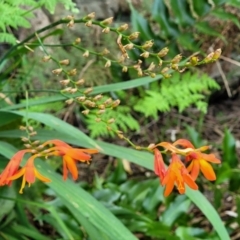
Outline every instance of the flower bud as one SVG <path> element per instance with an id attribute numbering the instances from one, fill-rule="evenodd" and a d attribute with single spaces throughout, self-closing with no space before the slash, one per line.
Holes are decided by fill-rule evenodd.
<path id="1" fill-rule="evenodd" d="M 124 31 L 128 29 L 128 24 L 124 23 L 126 24 L 124 24 L 117 28 L 118 31 L 120 32 Z"/>
<path id="2" fill-rule="evenodd" d="M 168 67 L 164 67 L 161 71 L 161 74 L 164 74 L 168 72 L 169 70 L 169 68 Z"/>
<path id="3" fill-rule="evenodd" d="M 102 110 L 103 110 L 105 109 L 105 105 L 104 104 L 100 104 L 99 106 L 98 104 L 98 108 Z"/>
<path id="4" fill-rule="evenodd" d="M 89 51 L 87 49 L 82 56 L 84 57 L 88 57 L 89 55 Z"/>
<path id="5" fill-rule="evenodd" d="M 135 32 L 133 33 L 129 36 L 128 37 L 129 40 L 134 40 L 138 38 L 140 33 L 141 32 Z"/>
<path id="6" fill-rule="evenodd" d="M 66 100 L 65 103 L 67 103 L 69 105 L 73 103 L 74 101 L 75 100 L 71 98 L 71 99 Z"/>
<path id="7" fill-rule="evenodd" d="M 198 57 L 194 56 L 192 58 L 191 56 L 190 63 L 192 66 L 196 66 L 199 60 Z"/>
<path id="8" fill-rule="evenodd" d="M 110 52 L 106 47 L 102 52 L 101 54 L 104 55 L 106 55 L 110 53 Z"/>
<path id="9" fill-rule="evenodd" d="M 81 38 L 77 38 L 74 42 L 74 44 L 79 44 L 81 42 Z"/>
<path id="10" fill-rule="evenodd" d="M 71 88 L 69 92 L 71 93 L 75 93 L 79 90 L 76 88 Z"/>
<path id="11" fill-rule="evenodd" d="M 214 53 L 212 59 L 213 60 L 215 61 L 219 59 L 220 56 L 222 51 L 220 50 L 222 49 L 217 49 Z"/>
<path id="12" fill-rule="evenodd" d="M 171 68 L 174 70 L 178 70 L 178 64 L 171 64 Z"/>
<path id="13" fill-rule="evenodd" d="M 154 61 L 153 63 L 152 61 L 147 70 L 149 71 L 153 71 L 155 67 Z"/>
<path id="14" fill-rule="evenodd" d="M 82 85 L 86 82 L 85 81 L 84 79 L 80 79 L 74 84 L 78 85 Z"/>
<path id="15" fill-rule="evenodd" d="M 127 66 L 123 66 L 122 71 L 123 72 L 127 72 L 128 71 L 128 67 Z"/>
<path id="16" fill-rule="evenodd" d="M 50 60 L 51 58 L 51 56 L 47 55 L 49 56 L 44 56 L 42 59 L 43 62 L 46 62 Z"/>
<path id="17" fill-rule="evenodd" d="M 31 148 L 32 146 L 29 144 L 25 144 L 23 145 L 27 148 Z"/>
<path id="18" fill-rule="evenodd" d="M 87 20 L 91 20 L 95 18 L 95 12 L 93 12 L 89 14 L 84 18 Z"/>
<path id="19" fill-rule="evenodd" d="M 156 76 L 156 74 L 152 72 L 151 74 L 150 72 L 150 77 L 153 78 L 157 77 Z"/>
<path id="20" fill-rule="evenodd" d="M 206 58 L 205 57 L 203 61 L 206 63 L 211 62 L 213 58 L 214 54 L 214 52 L 210 52 L 212 53 L 208 54 Z"/>
<path id="21" fill-rule="evenodd" d="M 115 121 L 115 120 L 116 119 L 112 118 L 107 121 L 109 124 L 116 122 Z"/>
<path id="22" fill-rule="evenodd" d="M 120 104 L 120 100 L 118 99 L 116 100 L 112 103 L 112 106 L 113 108 L 116 107 Z"/>
<path id="23" fill-rule="evenodd" d="M 61 60 L 60 63 L 62 65 L 68 65 L 70 61 L 68 60 L 70 59 L 63 59 L 65 60 Z"/>
<path id="24" fill-rule="evenodd" d="M 105 109 L 102 109 L 96 112 L 98 113 L 96 114 L 100 115 L 104 113 L 105 113 Z"/>
<path id="25" fill-rule="evenodd" d="M 34 128 L 32 126 L 28 126 L 28 130 L 32 132 L 33 130 L 34 132 Z"/>
<path id="26" fill-rule="evenodd" d="M 76 68 L 71 70 L 68 72 L 69 77 L 70 76 L 75 76 L 77 73 L 77 69 Z"/>
<path id="27" fill-rule="evenodd" d="M 74 19 L 72 19 L 67 25 L 67 27 L 73 27 L 74 25 Z"/>
<path id="28" fill-rule="evenodd" d="M 24 126 L 20 126 L 19 129 L 23 131 L 27 130 L 26 129 L 26 127 Z"/>
<path id="29" fill-rule="evenodd" d="M 98 95 L 97 95 L 92 99 L 96 101 L 103 99 L 101 98 L 104 97 L 100 94 Z"/>
<path id="30" fill-rule="evenodd" d="M 34 132 L 32 132 L 28 135 L 33 136 L 37 135 L 37 133 L 35 130 Z"/>
<path id="31" fill-rule="evenodd" d="M 143 76 L 143 72 L 141 68 L 138 68 L 137 71 L 137 73 L 139 77 Z"/>
<path id="32" fill-rule="evenodd" d="M 95 121 L 97 122 L 101 122 L 102 119 L 100 118 L 96 118 Z"/>
<path id="33" fill-rule="evenodd" d="M 105 68 L 107 68 L 111 66 L 111 62 L 112 61 L 108 60 L 105 65 Z"/>
<path id="34" fill-rule="evenodd" d="M 106 105 L 110 105 L 112 102 L 112 100 L 113 99 L 109 98 L 103 103 Z"/>
<path id="35" fill-rule="evenodd" d="M 142 46 L 143 49 L 148 49 L 152 47 L 154 43 L 153 40 L 148 40 L 150 41 L 146 41 Z"/>
<path id="36" fill-rule="evenodd" d="M 125 50 L 131 50 L 134 46 L 134 44 L 132 43 L 128 43 L 130 44 L 126 44 L 124 47 Z"/>
<path id="37" fill-rule="evenodd" d="M 85 109 L 87 110 L 83 110 L 82 112 L 84 115 L 88 115 L 90 111 L 89 109 Z"/>
<path id="38" fill-rule="evenodd" d="M 148 58 L 150 53 L 147 51 L 146 51 L 141 54 L 139 55 L 145 58 Z"/>
<path id="39" fill-rule="evenodd" d="M 52 73 L 56 75 L 58 75 L 62 72 L 62 68 L 58 68 L 60 69 L 56 69 L 52 70 Z"/>
<path id="40" fill-rule="evenodd" d="M 84 96 L 79 96 L 81 97 L 77 97 L 76 99 L 81 102 L 85 101 L 86 99 L 86 97 Z"/>
<path id="41" fill-rule="evenodd" d="M 101 20 L 101 24 L 105 25 L 109 25 L 112 24 L 113 20 L 113 17 L 110 17 L 106 19 L 102 21 Z"/>
<path id="42" fill-rule="evenodd" d="M 35 141 L 31 144 L 36 145 L 37 145 L 41 142 L 38 140 Z"/>
<path id="43" fill-rule="evenodd" d="M 61 85 L 66 86 L 69 84 L 70 80 L 68 79 L 64 80 L 61 80 L 59 81 Z"/>
<path id="44" fill-rule="evenodd" d="M 169 51 L 170 50 L 166 47 L 162 49 L 157 55 L 160 57 L 162 57 L 166 56 Z"/>
<path id="45" fill-rule="evenodd" d="M 107 34 L 108 33 L 110 32 L 110 28 L 108 27 L 107 27 L 103 29 L 102 32 Z"/>
<path id="46" fill-rule="evenodd" d="M 85 25 L 85 26 L 90 27 L 92 26 L 92 21 L 90 20 L 86 22 Z"/>
<path id="47" fill-rule="evenodd" d="M 93 88 L 87 88 L 83 93 L 87 95 L 88 94 L 92 92 L 93 90 Z"/>
<path id="48" fill-rule="evenodd" d="M 28 138 L 24 137 L 23 137 L 20 139 L 24 142 L 28 142 L 30 140 Z"/>
<path id="49" fill-rule="evenodd" d="M 182 59 L 182 55 L 180 54 L 176 55 L 171 61 L 171 63 L 176 64 L 178 64 L 181 60 Z"/>

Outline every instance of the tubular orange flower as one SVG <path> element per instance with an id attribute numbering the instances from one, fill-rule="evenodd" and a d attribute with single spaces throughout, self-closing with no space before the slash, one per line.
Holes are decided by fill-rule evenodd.
<path id="1" fill-rule="evenodd" d="M 76 165 L 76 161 L 85 162 L 89 163 L 91 159 L 91 155 L 89 154 L 94 154 L 100 152 L 96 149 L 80 149 L 71 147 L 71 146 L 64 142 L 59 140 L 49 140 L 42 145 L 52 144 L 56 145 L 47 150 L 49 151 L 48 157 L 49 155 L 62 156 L 63 158 L 63 179 L 65 180 L 67 179 L 68 171 L 68 169 L 75 181 L 78 177 L 78 170 Z"/>
<path id="2" fill-rule="evenodd" d="M 32 152 L 33 151 L 29 149 L 25 149 L 17 152 L 10 160 L 8 164 L 2 173 L 1 172 L 0 179 L 0 186 L 7 185 L 11 185 L 12 180 L 9 180 L 9 177 L 13 176 L 18 170 L 20 166 L 20 164 L 25 153 L 30 152 Z"/>
<path id="3" fill-rule="evenodd" d="M 185 192 L 185 183 L 191 188 L 195 190 L 199 189 L 197 185 L 189 174 L 187 170 L 184 165 L 176 154 L 172 154 L 172 160 L 164 178 L 162 182 L 163 187 L 165 185 L 166 185 L 164 193 L 165 198 L 166 197 L 172 192 L 175 182 L 178 190 L 180 194 L 184 194 Z"/>
<path id="4" fill-rule="evenodd" d="M 161 152 L 156 148 L 154 150 L 154 168 L 155 174 L 159 176 L 161 184 L 162 184 L 162 182 L 165 176 L 166 172 L 165 166 L 163 160 Z"/>
<path id="5" fill-rule="evenodd" d="M 39 156 L 42 156 L 38 154 L 35 154 L 29 158 L 26 164 L 26 165 L 13 175 L 7 179 L 11 181 L 23 176 L 21 187 L 19 193 L 23 193 L 23 189 L 25 186 L 27 181 L 30 187 L 30 185 L 35 182 L 35 178 L 37 178 L 44 182 L 50 182 L 51 180 L 40 174 L 34 165 L 34 159 Z"/>

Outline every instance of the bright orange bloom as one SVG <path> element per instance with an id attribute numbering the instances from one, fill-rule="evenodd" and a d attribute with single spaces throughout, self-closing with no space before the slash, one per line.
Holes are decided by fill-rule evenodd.
<path id="1" fill-rule="evenodd" d="M 32 152 L 32 150 L 28 149 L 24 149 L 26 150 L 21 150 L 16 153 L 10 160 L 3 172 L 1 173 L 0 178 L 0 186 L 7 185 L 11 185 L 11 180 L 8 179 L 15 174 L 18 170 L 20 166 L 20 164 L 25 153 L 30 152 Z"/>
<path id="2" fill-rule="evenodd" d="M 45 177 L 38 172 L 34 165 L 34 159 L 39 156 L 42 156 L 38 154 L 35 154 L 29 158 L 26 164 L 26 165 L 13 175 L 7 179 L 11 181 L 23 176 L 22 184 L 20 189 L 19 193 L 23 193 L 23 189 L 25 186 L 26 182 L 30 185 L 35 182 L 35 178 L 37 178 L 44 182 L 50 182 L 51 180 Z"/>
<path id="3" fill-rule="evenodd" d="M 196 179 L 199 174 L 200 170 L 203 174 L 208 180 L 212 181 L 216 180 L 216 176 L 212 167 L 208 162 L 216 163 L 217 164 L 221 163 L 221 161 L 220 160 L 216 158 L 214 154 L 206 154 L 201 152 L 209 149 L 209 146 L 204 146 L 198 149 L 195 149 L 193 145 L 187 140 L 183 139 L 179 139 L 179 140 L 173 143 L 174 146 L 179 145 L 183 147 L 188 147 L 184 150 L 188 149 L 187 150 L 185 154 L 186 158 L 186 161 L 191 161 L 191 162 L 187 169 L 194 180 L 196 180 Z"/>
<path id="4" fill-rule="evenodd" d="M 159 176 L 161 184 L 162 184 L 162 182 L 165 176 L 166 172 L 165 166 L 164 163 L 161 152 L 156 148 L 154 150 L 154 168 L 155 174 Z"/>
<path id="5" fill-rule="evenodd" d="M 184 194 L 185 192 L 185 183 L 191 188 L 195 190 L 199 189 L 197 185 L 189 174 L 187 170 L 184 165 L 180 159 L 176 154 L 172 154 L 172 160 L 167 171 L 162 183 L 163 186 L 166 185 L 164 193 L 164 196 L 167 197 L 172 191 L 174 187 L 175 182 L 177 187 L 177 188 L 180 194 Z"/>
<path id="6" fill-rule="evenodd" d="M 62 141 L 58 140 L 49 140 L 42 145 L 53 144 L 56 146 L 49 149 L 48 148 L 49 154 L 46 155 L 48 156 L 53 155 L 58 156 L 62 156 L 63 158 L 63 179 L 65 180 L 67 179 L 68 171 L 68 169 L 75 181 L 78 177 L 78 170 L 76 164 L 77 161 L 90 163 L 88 162 L 92 159 L 90 154 L 94 154 L 100 152 L 96 149 L 84 149 L 74 148 Z"/>

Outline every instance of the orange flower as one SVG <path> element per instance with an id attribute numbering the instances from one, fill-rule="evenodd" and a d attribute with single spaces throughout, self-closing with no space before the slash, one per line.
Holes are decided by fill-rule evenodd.
<path id="1" fill-rule="evenodd" d="M 216 180 L 216 176 L 212 167 L 208 162 L 216 163 L 217 164 L 221 163 L 221 161 L 220 160 L 216 158 L 214 154 L 206 154 L 201 152 L 209 149 L 209 146 L 204 146 L 198 149 L 195 149 L 193 145 L 187 140 L 183 139 L 180 139 L 173 143 L 174 146 L 179 145 L 183 147 L 188 147 L 184 150 L 188 149 L 187 150 L 185 154 L 186 158 L 186 161 L 191 161 L 191 162 L 187 169 L 194 180 L 196 180 L 196 179 L 199 174 L 200 169 L 201 171 L 206 178 L 207 179 L 211 181 L 212 181 Z"/>
<path id="2" fill-rule="evenodd" d="M 159 176 L 161 184 L 162 184 L 162 182 L 165 176 L 166 172 L 165 166 L 163 160 L 161 152 L 156 148 L 154 150 L 154 168 L 155 174 Z"/>
<path id="3" fill-rule="evenodd" d="M 164 178 L 162 182 L 163 187 L 165 185 L 166 185 L 164 193 L 165 198 L 166 197 L 172 192 L 175 182 L 178 190 L 180 194 L 184 194 L 185 192 L 185 183 L 191 188 L 195 190 L 199 189 L 197 185 L 189 174 L 187 170 L 184 165 L 176 154 L 172 154 L 172 160 Z"/>
<path id="4" fill-rule="evenodd" d="M 11 181 L 23 176 L 23 178 L 21 186 L 19 193 L 23 193 L 23 189 L 25 186 L 26 182 L 30 185 L 35 182 L 35 178 L 37 178 L 44 182 L 50 182 L 51 180 L 45 177 L 38 172 L 34 165 L 34 159 L 37 157 L 42 156 L 39 154 L 35 154 L 29 158 L 25 166 L 22 168 L 20 170 L 10 177 L 7 179 Z"/>
<path id="5" fill-rule="evenodd" d="M 89 162 L 91 159 L 91 155 L 88 154 L 94 154 L 100 152 L 96 149 L 80 149 L 71 147 L 71 146 L 64 142 L 59 140 L 49 140 L 42 145 L 53 144 L 56 146 L 49 149 L 48 148 L 49 154 L 46 155 L 48 156 L 53 155 L 58 156 L 62 156 L 63 158 L 63 179 L 66 180 L 67 178 L 68 170 L 69 170 L 74 180 L 78 179 L 78 170 L 76 164 L 77 161 L 90 163 Z"/>
<path id="6" fill-rule="evenodd" d="M 16 153 L 10 160 L 8 164 L 2 173 L 1 172 L 0 179 L 0 186 L 7 185 L 11 185 L 12 180 L 9 180 L 9 177 L 13 176 L 18 170 L 20 166 L 20 164 L 25 153 L 30 152 L 32 152 L 32 150 L 28 149 L 24 149 L 26 150 L 21 150 Z"/>

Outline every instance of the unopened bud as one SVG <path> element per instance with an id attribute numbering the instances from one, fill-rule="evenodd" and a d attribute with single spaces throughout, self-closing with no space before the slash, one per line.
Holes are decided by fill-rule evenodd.
<path id="1" fill-rule="evenodd" d="M 83 103 L 86 105 L 91 107 L 95 107 L 96 105 L 96 103 L 89 100 L 87 100 Z"/>
<path id="2" fill-rule="evenodd" d="M 176 55 L 171 61 L 171 63 L 176 64 L 178 64 L 181 60 L 182 59 L 182 55 L 180 54 Z"/>
<path id="3" fill-rule="evenodd" d="M 138 76 L 141 76 L 139 77 L 143 76 L 143 72 L 141 68 L 138 68 L 137 71 Z"/>
<path id="4" fill-rule="evenodd" d="M 198 61 L 199 61 L 198 57 L 194 56 L 190 59 L 190 64 L 193 66 L 197 65 Z"/>
<path id="5" fill-rule="evenodd" d="M 148 49 L 152 47 L 154 43 L 153 40 L 148 40 L 150 41 L 146 41 L 142 46 L 143 49 Z"/>
<path id="6" fill-rule="evenodd" d="M 24 126 L 20 126 L 19 129 L 25 131 L 26 129 L 26 127 Z"/>
<path id="7" fill-rule="evenodd" d="M 70 87 L 68 87 L 66 88 L 61 91 L 66 92 L 70 93 L 70 92 L 72 88 Z"/>
<path id="8" fill-rule="evenodd" d="M 95 18 L 95 12 L 93 12 L 89 14 L 84 18 L 87 20 L 91 20 Z"/>
<path id="9" fill-rule="evenodd" d="M 174 70 L 178 70 L 178 64 L 171 64 L 171 68 Z"/>
<path id="10" fill-rule="evenodd" d="M 68 72 L 69 77 L 70 76 L 75 76 L 77 73 L 77 69 L 76 68 L 71 70 Z"/>
<path id="11" fill-rule="evenodd" d="M 116 107 L 120 104 L 120 100 L 118 99 L 116 100 L 112 103 L 112 106 L 113 108 Z"/>
<path id="12" fill-rule="evenodd" d="M 150 72 L 150 77 L 155 78 L 156 76 L 156 74 L 152 72 L 151 74 Z"/>
<path id="13" fill-rule="evenodd" d="M 152 63 L 150 64 L 147 70 L 150 71 L 154 70 L 155 66 L 154 62 L 150 62 Z"/>
<path id="14" fill-rule="evenodd" d="M 134 44 L 132 43 L 128 43 L 130 44 L 126 44 L 124 47 L 125 50 L 131 50 L 134 46 Z"/>
<path id="15" fill-rule="evenodd" d="M 81 97 L 77 97 L 76 99 L 81 102 L 85 101 L 86 99 L 86 97 L 84 96 L 79 96 Z"/>
<path id="16" fill-rule="evenodd" d="M 110 28 L 108 27 L 107 27 L 103 29 L 102 32 L 107 34 L 108 33 L 110 32 Z"/>
<path id="17" fill-rule="evenodd" d="M 101 122 L 102 119 L 100 118 L 96 118 L 95 121 L 97 122 Z"/>
<path id="18" fill-rule="evenodd" d="M 125 61 L 126 57 L 123 55 L 122 54 L 118 60 L 119 63 L 123 63 Z"/>
<path id="19" fill-rule="evenodd" d="M 79 79 L 76 83 L 76 85 L 83 85 L 85 82 L 85 80 L 83 79 Z"/>
<path id="20" fill-rule="evenodd" d="M 107 121 L 109 124 L 116 122 L 115 121 L 115 120 L 116 119 L 112 118 Z"/>
<path id="21" fill-rule="evenodd" d="M 150 53 L 147 51 L 146 51 L 141 54 L 139 55 L 145 58 L 148 58 Z"/>
<path id="22" fill-rule="evenodd" d="M 65 60 L 61 60 L 60 63 L 62 65 L 68 65 L 70 61 L 68 60 L 70 59 L 63 59 Z"/>
<path id="23" fill-rule="evenodd" d="M 84 115 L 88 115 L 90 111 L 89 109 L 85 109 L 87 110 L 83 110 L 82 112 Z"/>
<path id="24" fill-rule="evenodd" d="M 51 56 L 44 56 L 42 59 L 43 62 L 46 62 L 50 60 L 51 58 Z"/>
<path id="25" fill-rule="evenodd" d="M 167 79 L 171 77 L 173 75 L 169 74 L 163 74 L 163 77 Z"/>
<path id="26" fill-rule="evenodd" d="M 65 101 L 68 105 L 69 105 L 73 103 L 74 101 L 74 99 L 72 98 Z"/>
<path id="27" fill-rule="evenodd" d="M 73 27 L 74 25 L 74 19 L 72 19 L 67 25 L 67 27 Z"/>
<path id="28" fill-rule="evenodd" d="M 34 128 L 32 126 L 28 126 L 28 130 L 32 132 L 33 130 L 34 132 Z"/>
<path id="29" fill-rule="evenodd" d="M 77 38 L 74 42 L 75 44 L 79 44 L 81 42 L 81 38 Z"/>
<path id="30" fill-rule="evenodd" d="M 86 22 L 85 25 L 85 26 L 90 27 L 92 26 L 92 21 L 90 20 Z"/>
<path id="31" fill-rule="evenodd" d="M 110 52 L 106 47 L 102 52 L 101 54 L 104 55 L 106 55 L 110 53 Z"/>
<path id="32" fill-rule="evenodd" d="M 28 135 L 33 136 L 37 135 L 37 133 L 35 130 L 34 132 L 32 132 Z"/>
<path id="33" fill-rule="evenodd" d="M 134 40 L 138 38 L 140 33 L 141 32 L 135 32 L 133 33 L 129 36 L 128 37 L 129 40 Z"/>
<path id="34" fill-rule="evenodd" d="M 84 92 L 84 94 L 88 94 L 92 92 L 93 90 L 93 88 L 87 88 Z"/>
<path id="35" fill-rule="evenodd" d="M 58 75 L 62 72 L 62 68 L 58 68 L 60 69 L 56 69 L 52 70 L 52 73 L 56 75 Z"/>
<path id="36" fill-rule="evenodd" d="M 157 55 L 160 57 L 162 57 L 166 56 L 169 51 L 170 50 L 166 47 L 162 49 Z"/>
<path id="37" fill-rule="evenodd" d="M 66 86 L 69 84 L 70 80 L 68 79 L 64 80 L 61 80 L 59 81 L 61 85 Z"/>
<path id="38" fill-rule="evenodd" d="M 105 105 L 104 104 L 100 104 L 99 106 L 98 104 L 98 108 L 102 110 L 105 109 Z"/>
<path id="39" fill-rule="evenodd" d="M 28 138 L 24 137 L 23 137 L 20 139 L 24 142 L 28 142 L 30 140 Z"/>
<path id="40" fill-rule="evenodd" d="M 107 68 L 111 66 L 111 62 L 112 61 L 108 60 L 105 65 L 105 68 Z"/>
<path id="41" fill-rule="evenodd" d="M 128 67 L 127 66 L 123 66 L 122 71 L 123 72 L 127 72 L 128 71 Z"/>
<path id="42" fill-rule="evenodd" d="M 71 15 L 67 15 L 69 16 L 65 17 L 65 19 L 71 21 L 69 20 L 73 20 L 75 18 Z"/>
<path id="43" fill-rule="evenodd" d="M 103 99 L 101 98 L 104 97 L 100 94 L 98 95 L 97 95 L 92 99 L 96 101 Z"/>
<path id="44" fill-rule="evenodd" d="M 103 103 L 106 105 L 110 105 L 112 102 L 112 100 L 113 99 L 109 98 Z"/>
<path id="45" fill-rule="evenodd" d="M 220 56 L 222 51 L 220 50 L 222 49 L 218 49 L 214 52 L 214 56 L 213 54 L 212 60 L 216 61 L 217 60 L 218 60 Z"/>
<path id="46" fill-rule="evenodd" d="M 128 29 L 128 24 L 124 23 L 126 24 L 124 24 L 117 28 L 118 31 L 120 32 L 124 31 Z"/>
<path id="47" fill-rule="evenodd" d="M 41 150 L 45 147 L 43 145 L 41 145 L 35 148 L 38 150 Z"/>
<path id="48" fill-rule="evenodd" d="M 35 141 L 31 144 L 36 145 L 37 145 L 41 142 L 38 140 Z"/>
<path id="49" fill-rule="evenodd" d="M 84 57 L 88 57 L 89 55 L 89 51 L 87 49 L 87 52 L 86 50 L 82 56 Z"/>
<path id="50" fill-rule="evenodd" d="M 155 144 L 151 143 L 152 144 L 148 144 L 150 145 L 146 148 L 151 149 L 155 148 Z"/>
<path id="51" fill-rule="evenodd" d="M 101 20 L 101 24 L 105 25 L 109 25 L 112 24 L 113 20 L 113 17 L 110 17 L 106 19 L 102 21 Z"/>
<path id="52" fill-rule="evenodd" d="M 161 71 L 161 74 L 164 74 L 168 72 L 169 70 L 169 68 L 168 67 L 164 67 Z"/>
<path id="53" fill-rule="evenodd" d="M 32 146 L 29 144 L 25 144 L 23 145 L 27 148 L 31 148 Z"/>
<path id="54" fill-rule="evenodd" d="M 212 61 L 214 54 L 214 52 L 210 52 L 212 53 L 208 54 L 206 58 L 205 57 L 203 61 L 206 63 L 210 62 L 211 61 Z"/>
<path id="55" fill-rule="evenodd" d="M 79 90 L 76 88 L 70 88 L 72 89 L 68 92 L 73 93 L 75 93 Z"/>

